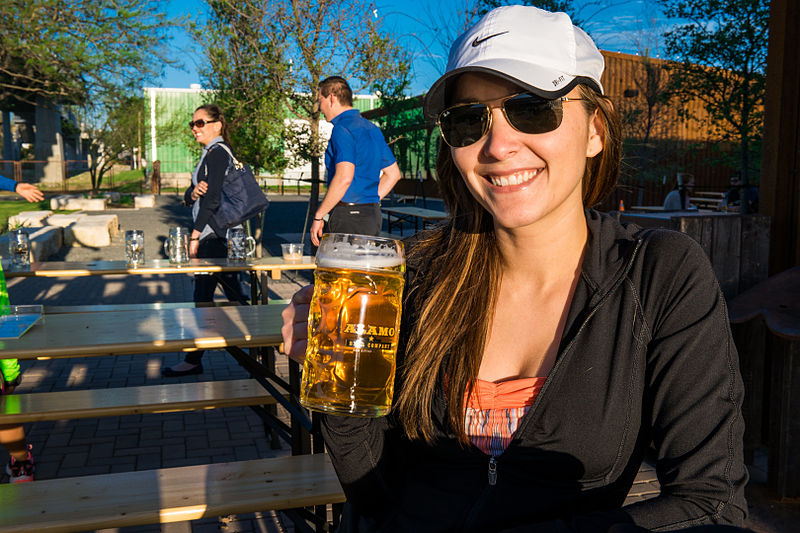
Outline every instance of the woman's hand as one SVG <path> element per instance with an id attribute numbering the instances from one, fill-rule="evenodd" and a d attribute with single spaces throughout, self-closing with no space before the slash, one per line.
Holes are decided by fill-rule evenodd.
<path id="1" fill-rule="evenodd" d="M 208 188 L 208 183 L 205 181 L 199 181 L 197 185 L 193 189 L 191 193 L 191 198 L 193 202 L 196 201 L 207 192 Z"/>
<path id="2" fill-rule="evenodd" d="M 294 294 L 289 305 L 282 311 L 283 323 L 281 330 L 283 338 L 283 342 L 284 352 L 292 359 L 302 364 L 304 362 L 308 339 L 308 323 L 310 304 L 313 293 L 313 285 L 309 285 L 304 287 Z"/>

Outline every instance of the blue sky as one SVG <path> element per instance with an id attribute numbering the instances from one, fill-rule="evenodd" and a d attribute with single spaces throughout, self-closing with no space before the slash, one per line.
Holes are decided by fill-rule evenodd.
<path id="1" fill-rule="evenodd" d="M 457 35 L 456 31 L 462 24 L 457 14 L 464 11 L 464 6 L 470 0 L 441 0 L 434 2 L 427 0 L 375 0 L 378 15 L 385 29 L 397 35 L 413 55 L 413 80 L 411 89 L 413 94 L 422 94 L 440 74 L 446 61 L 447 48 L 445 44 Z M 644 47 L 651 49 L 651 55 L 660 55 L 657 44 L 651 37 L 664 31 L 665 22 L 653 0 L 577 0 L 578 11 L 577 16 L 583 21 L 582 28 L 589 32 L 601 49 L 635 54 Z M 176 58 L 184 64 L 184 70 L 168 67 L 163 78 L 156 82 L 155 86 L 188 88 L 191 83 L 203 83 L 197 71 L 202 58 L 199 51 L 187 36 L 179 32 L 174 32 L 172 43 Z M 193 20 L 205 20 L 205 3 L 199 0 L 167 0 L 168 15 L 175 16 L 187 15 Z M 601 8 L 596 4 L 614 4 L 609 8 Z"/>

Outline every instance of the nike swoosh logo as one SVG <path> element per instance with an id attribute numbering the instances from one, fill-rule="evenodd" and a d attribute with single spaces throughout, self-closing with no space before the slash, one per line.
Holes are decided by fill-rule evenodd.
<path id="1" fill-rule="evenodd" d="M 485 41 L 494 37 L 508 33 L 508 31 L 505 31 L 497 33 L 481 38 L 476 37 L 474 41 L 471 43 L 472 47 L 476 47 Z"/>

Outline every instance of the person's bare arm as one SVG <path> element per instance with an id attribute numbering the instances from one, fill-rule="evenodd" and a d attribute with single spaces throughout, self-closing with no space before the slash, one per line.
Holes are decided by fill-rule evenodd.
<path id="1" fill-rule="evenodd" d="M 389 193 L 402 176 L 397 163 L 396 162 L 391 165 L 383 169 L 378 188 L 379 197 L 382 199 Z"/>
<path id="2" fill-rule="evenodd" d="M 15 188 L 15 192 L 24 198 L 27 202 L 35 202 L 42 201 L 44 197 L 43 193 L 35 186 L 31 184 L 27 183 L 18 183 Z"/>
<path id="3" fill-rule="evenodd" d="M 336 164 L 335 169 L 335 173 L 330 183 L 325 197 L 316 211 L 310 232 L 312 241 L 315 246 L 319 246 L 319 239 L 323 236 L 324 223 L 322 218 L 332 210 L 343 198 L 353 179 L 355 170 L 355 165 L 350 162 L 341 162 Z"/>

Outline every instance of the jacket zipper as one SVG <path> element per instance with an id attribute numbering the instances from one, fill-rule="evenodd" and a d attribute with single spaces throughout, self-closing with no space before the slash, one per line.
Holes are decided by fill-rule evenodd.
<path id="1" fill-rule="evenodd" d="M 631 268 L 644 239 L 639 238 L 623 273 L 620 277 L 602 297 L 584 320 L 573 338 L 559 355 L 557 361 L 533 405 L 523 418 L 523 422 L 517 429 L 517 434 L 509 444 L 509 448 L 519 439 L 524 427 L 532 417 L 535 409 L 553 376 L 561 365 L 565 353 L 569 352 L 586 325 L 614 290 L 623 282 Z M 474 503 L 473 508 L 463 521 L 460 529 L 465 529 L 473 520 L 482 502 L 487 498 L 489 493 L 497 482 L 497 461 L 495 456 L 490 456 L 487 469 L 488 486 Z"/>
<path id="2" fill-rule="evenodd" d="M 494 456 L 491 456 L 489 461 L 488 470 L 488 485 L 492 486 L 496 485 L 497 479 L 497 465 Z"/>

